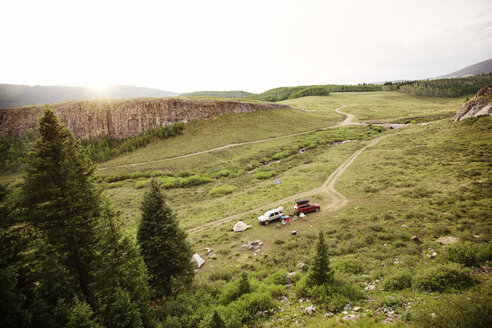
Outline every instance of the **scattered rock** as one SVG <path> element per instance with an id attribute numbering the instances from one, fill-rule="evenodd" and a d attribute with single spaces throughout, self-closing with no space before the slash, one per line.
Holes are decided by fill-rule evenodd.
<path id="1" fill-rule="evenodd" d="M 350 314 L 348 315 L 343 317 L 342 320 L 348 321 L 355 320 L 359 319 L 360 315 Z"/>
<path id="2" fill-rule="evenodd" d="M 207 247 L 205 249 L 207 253 L 210 253 L 211 252 L 211 248 Z"/>
<path id="3" fill-rule="evenodd" d="M 427 255 L 429 259 L 435 258 L 438 254 L 437 252 L 432 252 L 434 253 L 430 254 Z"/>
<path id="4" fill-rule="evenodd" d="M 348 311 L 352 309 L 352 307 L 350 303 L 346 304 L 343 308 L 343 310 L 347 310 Z"/>
<path id="5" fill-rule="evenodd" d="M 247 246 L 249 250 L 257 250 L 261 248 L 263 244 L 264 243 L 259 240 L 254 240 L 256 241 L 249 242 Z"/>
<path id="6" fill-rule="evenodd" d="M 402 223 L 401 228 L 408 228 L 408 225 L 404 224 L 403 225 Z"/>
<path id="7" fill-rule="evenodd" d="M 313 314 L 314 312 L 315 314 L 316 308 L 312 305 L 307 307 L 304 309 L 304 314 L 309 315 Z"/>
<path id="8" fill-rule="evenodd" d="M 362 308 L 361 308 L 357 306 L 353 308 L 353 311 L 357 312 L 362 310 Z"/>
<path id="9" fill-rule="evenodd" d="M 298 270 L 303 271 L 307 269 L 307 265 L 303 262 L 299 262 L 297 266 Z"/>
<path id="10" fill-rule="evenodd" d="M 365 287 L 365 290 L 370 291 L 376 290 L 376 287 L 373 285 L 367 285 L 369 286 Z"/>
<path id="11" fill-rule="evenodd" d="M 291 284 L 293 283 L 293 279 L 295 275 L 297 275 L 298 272 L 290 272 L 290 274 L 289 272 L 285 278 L 286 285 L 287 284 Z"/>
<path id="12" fill-rule="evenodd" d="M 437 239 L 436 241 L 440 243 L 440 244 L 447 245 L 453 244 L 459 241 L 459 238 L 454 237 L 450 236 L 445 236 Z"/>
<path id="13" fill-rule="evenodd" d="M 327 312 L 329 313 L 325 313 L 324 316 L 326 317 L 330 317 L 334 315 L 332 312 Z"/>
<path id="14" fill-rule="evenodd" d="M 419 244 L 423 242 L 416 236 L 412 236 L 414 237 L 411 237 L 411 241 Z"/>

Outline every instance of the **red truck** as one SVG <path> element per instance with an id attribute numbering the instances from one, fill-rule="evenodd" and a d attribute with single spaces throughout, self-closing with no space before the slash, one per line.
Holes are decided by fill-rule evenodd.
<path id="1" fill-rule="evenodd" d="M 317 212 L 320 210 L 320 205 L 316 203 L 311 203 L 310 204 L 309 199 L 300 199 L 296 201 L 296 205 L 294 207 L 294 215 L 299 215 L 302 211 L 302 213 Z"/>

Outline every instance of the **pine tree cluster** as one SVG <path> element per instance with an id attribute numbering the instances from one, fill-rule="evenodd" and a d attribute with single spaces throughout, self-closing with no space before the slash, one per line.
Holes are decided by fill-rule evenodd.
<path id="1" fill-rule="evenodd" d="M 140 246 L 123 233 L 118 214 L 109 201 L 104 198 L 94 179 L 95 166 L 89 157 L 87 149 L 75 138 L 70 130 L 61 125 L 54 111 L 46 107 L 39 125 L 40 137 L 25 158 L 24 180 L 20 188 L 12 190 L 0 185 L 0 312 L 2 316 L 0 327 L 99 327 L 155 327 L 156 319 L 151 303 L 152 298 L 161 298 L 175 292 L 192 281 L 191 250 L 184 232 L 180 229 L 176 218 L 165 204 L 164 199 L 155 183 L 151 185 L 142 205 L 142 223 L 138 230 Z"/>

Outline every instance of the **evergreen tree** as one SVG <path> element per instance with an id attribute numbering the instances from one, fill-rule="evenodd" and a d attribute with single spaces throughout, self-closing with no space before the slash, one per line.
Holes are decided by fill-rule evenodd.
<path id="1" fill-rule="evenodd" d="M 247 274 L 245 271 L 243 271 L 241 277 L 239 284 L 239 296 L 245 294 L 249 293 L 251 288 L 250 289 L 250 285 Z"/>
<path id="2" fill-rule="evenodd" d="M 93 312 L 90 306 L 86 302 L 80 301 L 76 298 L 75 304 L 69 317 L 69 321 L 66 327 L 69 328 L 101 328 L 101 325 L 94 319 Z"/>
<path id="3" fill-rule="evenodd" d="M 40 137 L 33 148 L 27 155 L 25 161 L 27 165 L 24 176 L 24 182 L 22 186 L 22 203 L 26 220 L 43 233 L 47 242 L 55 251 L 59 257 L 64 267 L 68 269 L 76 288 L 81 290 L 87 301 L 91 302 L 89 287 L 90 279 L 90 263 L 94 257 L 94 242 L 96 221 L 100 211 L 100 193 L 93 180 L 94 165 L 89 159 L 86 152 L 79 141 L 74 137 L 70 130 L 61 125 L 58 118 L 53 110 L 46 108 L 39 124 Z M 71 300 L 74 295 L 59 295 Z"/>
<path id="4" fill-rule="evenodd" d="M 214 310 L 214 313 L 210 323 L 210 328 L 225 328 L 226 326 L 224 322 L 218 313 L 217 310 Z"/>
<path id="5" fill-rule="evenodd" d="M 333 272 L 329 266 L 330 264 L 327 247 L 324 240 L 324 234 L 320 230 L 318 241 L 316 245 L 316 252 L 310 270 L 308 274 L 308 283 L 310 286 L 321 285 L 333 282 Z"/>
<path id="6" fill-rule="evenodd" d="M 94 263 L 94 281 L 90 286 L 94 292 L 101 317 L 107 327 L 153 327 L 153 318 L 150 306 L 150 299 L 147 269 L 136 245 L 128 236 L 123 236 L 116 214 L 109 203 L 104 203 L 103 208 L 100 227 L 100 233 L 97 245 L 97 251 L 98 255 Z"/>
<path id="7" fill-rule="evenodd" d="M 191 282 L 193 278 L 194 272 L 191 262 L 192 253 L 191 248 L 186 239 L 186 233 L 178 227 L 177 219 L 165 202 L 157 182 L 153 179 L 145 193 L 141 208 L 142 218 L 138 228 L 137 237 L 139 243 L 141 247 L 142 255 L 151 275 L 151 285 L 154 291 L 154 297 L 169 296 L 183 285 Z"/>

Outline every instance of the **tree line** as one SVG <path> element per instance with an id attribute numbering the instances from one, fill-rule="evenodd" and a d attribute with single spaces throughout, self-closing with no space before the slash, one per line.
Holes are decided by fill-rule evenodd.
<path id="1" fill-rule="evenodd" d="M 192 282 L 194 272 L 191 262 L 192 251 L 185 234 L 179 227 L 176 216 L 166 204 L 157 183 L 153 181 L 145 192 L 141 207 L 142 218 L 138 227 L 137 242 L 123 232 L 118 212 L 113 207 L 109 199 L 104 197 L 94 178 L 95 165 L 89 157 L 89 152 L 68 128 L 61 125 L 58 118 L 52 109 L 46 108 L 39 124 L 39 138 L 25 156 L 25 168 L 20 188 L 10 189 L 2 184 L 0 191 L 0 309 L 2 314 L 1 327 L 156 327 L 156 315 L 150 301 L 156 304 L 177 293 Z"/>
<path id="2" fill-rule="evenodd" d="M 126 138 L 118 139 L 107 136 L 97 138 L 81 139 L 82 145 L 88 149 L 90 159 L 96 162 L 101 162 L 146 146 L 151 142 L 153 138 L 165 139 L 182 134 L 184 130 L 184 124 L 179 122 L 165 126 L 159 126 L 148 130 L 136 136 Z M 22 167 L 22 157 L 29 151 L 39 138 L 39 134 L 37 130 L 33 129 L 28 129 L 23 134 L 19 141 L 10 136 L 6 136 L 0 137 L 0 172 L 6 172 L 19 171 Z"/>

